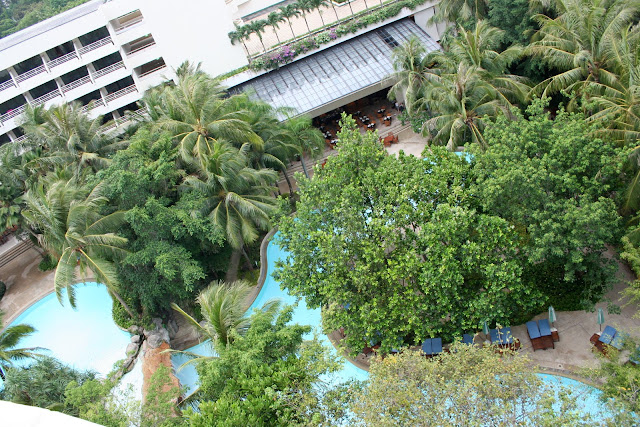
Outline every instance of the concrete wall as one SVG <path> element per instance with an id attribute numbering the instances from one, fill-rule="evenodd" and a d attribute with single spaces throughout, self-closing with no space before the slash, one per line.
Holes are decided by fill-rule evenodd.
<path id="1" fill-rule="evenodd" d="M 436 24 L 431 24 L 428 22 L 433 16 L 435 14 L 437 2 L 431 1 L 428 7 L 419 11 L 414 14 L 414 19 L 417 25 L 424 29 L 429 36 L 436 41 L 440 41 L 447 27 L 446 23 L 441 22 Z"/>

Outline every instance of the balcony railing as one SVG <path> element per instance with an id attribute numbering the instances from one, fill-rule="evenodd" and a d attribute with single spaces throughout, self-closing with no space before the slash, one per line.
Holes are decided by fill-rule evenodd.
<path id="1" fill-rule="evenodd" d="M 2 91 L 11 87 L 17 87 L 13 80 L 11 79 L 0 84 L 0 91 Z"/>
<path id="2" fill-rule="evenodd" d="M 105 104 L 103 100 L 101 99 L 97 99 L 92 101 L 88 104 L 82 107 L 81 110 L 82 112 L 86 113 L 99 106 L 104 106 Z"/>
<path id="3" fill-rule="evenodd" d="M 101 126 L 100 130 L 104 132 L 106 132 L 115 129 L 117 126 L 117 124 L 115 120 L 105 125 Z"/>
<path id="4" fill-rule="evenodd" d="M 106 102 L 109 103 L 114 100 L 121 97 L 133 92 L 137 92 L 137 88 L 134 83 L 134 85 L 129 86 L 119 90 L 106 96 L 105 99 Z"/>
<path id="5" fill-rule="evenodd" d="M 113 44 L 113 42 L 110 36 L 107 36 L 107 37 L 99 40 L 81 48 L 78 51 L 79 55 L 83 55 L 89 52 L 99 48 L 110 43 Z"/>
<path id="6" fill-rule="evenodd" d="M 57 89 L 55 90 L 35 99 L 31 102 L 29 103 L 33 105 L 33 106 L 37 106 L 41 105 L 50 100 L 62 95 L 58 89 Z"/>
<path id="7" fill-rule="evenodd" d="M 115 28 L 115 33 L 120 33 L 133 26 L 138 24 L 138 23 L 142 22 L 143 18 L 144 17 L 140 16 L 136 18 L 121 25 L 117 28 Z"/>
<path id="8" fill-rule="evenodd" d="M 47 71 L 44 65 L 44 64 L 17 76 L 16 78 L 16 82 L 19 83 L 24 81 L 34 76 L 42 73 Z"/>
<path id="9" fill-rule="evenodd" d="M 158 71 L 159 70 L 166 68 L 166 64 L 163 64 L 151 70 L 145 72 L 139 75 L 141 76 L 138 77 L 143 78 Z"/>
<path id="10" fill-rule="evenodd" d="M 14 109 L 8 111 L 4 114 L 0 116 L 0 123 L 3 123 L 8 120 L 19 115 L 24 112 L 26 108 L 26 104 L 21 106 Z"/>
<path id="11" fill-rule="evenodd" d="M 117 70 L 125 67 L 124 63 L 121 61 L 117 63 L 115 63 L 99 70 L 92 74 L 94 79 L 94 80 L 102 77 L 108 74 Z"/>
<path id="12" fill-rule="evenodd" d="M 154 40 L 151 41 L 151 42 L 147 44 L 136 48 L 127 53 L 128 56 L 131 56 L 156 44 Z"/>
<path id="13" fill-rule="evenodd" d="M 63 86 L 62 87 L 61 89 L 63 93 L 66 93 L 85 84 L 90 83 L 91 83 L 91 79 L 88 75 L 81 78 Z"/>
<path id="14" fill-rule="evenodd" d="M 74 51 L 64 55 L 47 62 L 47 65 L 50 69 L 69 61 L 75 59 L 79 58 L 78 57 L 77 53 Z"/>
<path id="15" fill-rule="evenodd" d="M 27 140 L 28 138 L 29 137 L 25 134 L 13 140 L 12 142 L 17 143 L 19 143 Z"/>

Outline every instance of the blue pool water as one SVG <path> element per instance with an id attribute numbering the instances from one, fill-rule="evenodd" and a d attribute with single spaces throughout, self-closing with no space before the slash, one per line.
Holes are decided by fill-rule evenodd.
<path id="1" fill-rule="evenodd" d="M 82 370 L 90 369 L 104 376 L 110 372 L 115 362 L 125 357 L 125 349 L 130 340 L 130 334 L 118 328 L 112 320 L 112 300 L 105 286 L 96 283 L 76 284 L 76 310 L 70 307 L 65 293 L 62 306 L 53 292 L 34 304 L 16 318 L 10 325 L 28 324 L 36 328 L 36 332 L 21 342 L 19 347 L 42 347 L 48 350 L 41 353 L 52 356 L 73 367 Z"/>

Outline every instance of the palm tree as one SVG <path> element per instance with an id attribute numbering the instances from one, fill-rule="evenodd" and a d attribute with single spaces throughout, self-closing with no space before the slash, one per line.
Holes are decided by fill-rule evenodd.
<path id="1" fill-rule="evenodd" d="M 290 27 L 292 34 L 293 39 L 296 37 L 291 23 L 291 18 L 300 16 L 301 13 L 296 3 L 291 3 L 279 9 L 281 14 L 287 21 Z"/>
<path id="2" fill-rule="evenodd" d="M 423 97 L 417 101 L 418 107 L 431 112 L 433 117 L 424 122 L 422 128 L 423 135 L 435 144 L 446 145 L 448 149 L 453 150 L 468 141 L 486 146 L 482 133 L 487 118 L 495 117 L 501 112 L 506 115 L 511 116 L 510 110 L 512 106 L 506 97 L 486 79 L 486 75 L 476 67 L 470 67 L 460 63 L 456 73 L 439 76 L 434 74 L 428 74 L 428 84 L 423 85 Z"/>
<path id="3" fill-rule="evenodd" d="M 297 8 L 301 11 L 302 15 L 308 30 L 308 32 L 311 32 L 310 29 L 306 16 L 307 13 L 313 10 L 314 10 L 314 6 L 312 2 L 312 0 L 297 0 L 295 4 L 296 4 Z"/>
<path id="4" fill-rule="evenodd" d="M 196 300 L 204 322 L 199 322 L 174 303 L 171 304 L 172 308 L 184 316 L 196 329 L 202 338 L 209 340 L 214 349 L 222 350 L 231 344 L 236 336 L 243 336 L 251 325 L 251 319 L 247 315 L 248 304 L 247 299 L 253 288 L 245 281 L 239 280 L 229 283 L 214 281 L 200 293 Z M 280 305 L 279 301 L 267 301 L 260 310 L 274 316 L 279 311 Z M 191 356 L 191 359 L 182 366 L 209 358 L 190 353 L 180 352 Z"/>
<path id="5" fill-rule="evenodd" d="M 88 270 L 92 271 L 97 280 L 106 286 L 110 292 L 122 305 L 133 319 L 134 314 L 118 293 L 119 281 L 113 260 L 122 258 L 127 252 L 122 248 L 128 240 L 113 233 L 125 223 L 124 212 L 119 211 L 106 215 L 100 214 L 100 210 L 108 201 L 102 194 L 104 186 L 102 182 L 91 189 L 77 184 L 75 180 L 42 179 L 34 188 L 29 189 L 25 195 L 26 208 L 22 213 L 32 232 L 37 239 L 40 246 L 58 261 L 54 276 L 54 286 L 58 300 L 62 303 L 62 290 L 66 289 L 71 306 L 75 307 L 75 294 L 73 286 L 77 281 L 77 271 L 83 281 L 87 274 Z"/>
<path id="6" fill-rule="evenodd" d="M 214 144 L 212 151 L 204 157 L 205 162 L 204 177 L 192 176 L 187 177 L 184 182 L 185 189 L 196 192 L 201 198 L 200 214 L 208 217 L 215 226 L 224 231 L 226 239 L 233 249 L 234 253 L 227 277 L 231 278 L 235 275 L 240 255 L 247 257 L 244 246 L 253 242 L 258 238 L 260 230 L 267 230 L 270 226 L 270 215 L 275 211 L 276 201 L 270 194 L 272 188 L 270 184 L 276 181 L 277 175 L 273 170 L 267 169 L 256 170 L 247 166 L 245 154 L 248 146 L 244 146 L 242 152 L 225 143 Z"/>
<path id="7" fill-rule="evenodd" d="M 266 20 L 255 20 L 245 26 L 249 33 L 255 33 L 259 39 L 264 51 L 266 52 L 266 48 L 263 42 L 262 34 L 265 32 L 265 27 L 268 25 Z"/>
<path id="8" fill-rule="evenodd" d="M 25 115 L 26 121 L 21 125 L 29 136 L 29 143 L 36 146 L 43 146 L 46 150 L 47 155 L 37 158 L 26 167 L 48 171 L 58 166 L 74 165 L 78 176 L 83 169 L 89 167 L 95 171 L 105 167 L 110 163 L 109 156 L 117 150 L 126 146 L 126 141 L 120 141 L 102 130 L 102 116 L 91 120 L 78 103 L 59 105 L 46 110 L 41 107 L 27 108 Z"/>
<path id="9" fill-rule="evenodd" d="M 276 12 L 272 12 L 267 16 L 266 23 L 272 27 L 274 35 L 276 36 L 279 45 L 280 44 L 281 44 L 278 34 L 276 30 L 280 28 L 279 24 L 284 21 L 284 18 L 280 13 Z"/>
<path id="10" fill-rule="evenodd" d="M 310 0 L 310 3 L 313 8 L 317 10 L 321 18 L 322 26 L 324 28 L 325 24 L 322 11 L 319 9 L 324 8 L 328 7 L 328 0 Z"/>
<path id="11" fill-rule="evenodd" d="M 463 20 L 467 22 L 474 19 L 477 21 L 487 17 L 487 0 L 441 0 L 438 4 L 435 15 L 431 19 L 432 22 L 447 22 L 456 24 L 460 24 Z"/>
<path id="12" fill-rule="evenodd" d="M 236 30 L 229 32 L 228 35 L 232 45 L 233 45 L 238 41 L 242 42 L 244 48 L 247 55 L 249 57 L 249 52 L 245 42 L 247 37 L 247 29 L 245 25 L 241 27 L 236 25 Z"/>
<path id="13" fill-rule="evenodd" d="M 592 82 L 609 82 L 612 77 L 611 60 L 613 55 L 612 48 L 613 43 L 628 26 L 633 23 L 640 11 L 640 5 L 637 1 L 613 0 L 557 0 L 556 4 L 560 14 L 554 18 L 540 14 L 535 17 L 541 27 L 537 35 L 538 39 L 527 48 L 529 53 L 540 58 L 559 73 L 545 80 L 532 89 L 532 94 L 551 94 L 561 90 L 574 91 L 580 94 Z"/>
<path id="14" fill-rule="evenodd" d="M 417 37 L 412 36 L 406 43 L 393 50 L 392 55 L 394 73 L 392 76 L 396 83 L 389 89 L 389 98 L 392 100 L 404 99 L 408 113 L 413 114 L 415 103 L 419 97 L 423 86 L 426 82 L 426 74 L 431 72 L 430 67 L 434 63 L 427 57 L 425 48 Z"/>
<path id="15" fill-rule="evenodd" d="M 259 136 L 252 132 L 248 123 L 244 119 L 246 114 L 233 108 L 233 97 L 225 99 L 225 94 L 218 82 L 201 73 L 180 78 L 176 86 L 170 87 L 165 87 L 162 96 L 162 103 L 156 106 L 160 111 L 156 126 L 171 133 L 178 141 L 179 151 L 183 160 L 197 169 L 202 170 L 206 169 L 205 159 L 219 141 L 225 141 L 233 143 L 245 143 L 259 146 L 263 143 Z"/>
<path id="16" fill-rule="evenodd" d="M 304 155 L 308 155 L 314 159 L 318 158 L 323 152 L 325 145 L 324 137 L 320 131 L 312 125 L 312 120 L 309 116 L 301 115 L 300 116 L 290 117 L 283 123 L 285 130 L 289 133 L 291 138 L 298 146 L 301 162 L 305 176 L 309 178 L 308 170 L 304 159 Z"/>
<path id="17" fill-rule="evenodd" d="M 3 381 L 6 379 L 5 372 L 8 367 L 12 366 L 15 361 L 41 356 L 33 351 L 42 350 L 40 347 L 26 348 L 16 348 L 23 339 L 35 332 L 35 328 L 29 325 L 19 324 L 20 325 L 11 326 L 5 329 L 0 335 L 0 377 Z M 3 321 L 5 313 L 0 310 L 0 326 L 3 325 Z"/>

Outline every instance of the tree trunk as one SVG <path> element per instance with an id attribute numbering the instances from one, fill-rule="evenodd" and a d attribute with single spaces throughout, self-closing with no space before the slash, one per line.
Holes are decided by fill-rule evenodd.
<path id="1" fill-rule="evenodd" d="M 278 43 L 279 44 L 281 44 L 281 42 L 277 33 L 275 27 L 273 27 L 273 31 L 276 36 Z"/>
<path id="2" fill-rule="evenodd" d="M 253 266 L 249 257 L 244 248 L 243 246 L 242 251 L 242 253 L 245 259 L 246 263 L 247 266 L 250 271 L 254 270 Z"/>
<path id="3" fill-rule="evenodd" d="M 324 21 L 322 11 L 321 13 L 319 9 L 318 8 L 318 12 L 321 18 L 322 26 L 323 27 L 325 26 L 325 22 Z"/>
<path id="4" fill-rule="evenodd" d="M 290 27 L 292 34 L 292 38 L 295 38 L 295 34 L 293 30 L 293 28 L 291 22 L 289 18 L 287 18 L 288 23 Z"/>
<path id="5" fill-rule="evenodd" d="M 229 283 L 237 280 L 237 276 L 239 263 L 242 253 L 240 248 L 240 250 L 233 250 L 232 254 L 229 261 L 229 264 L 225 278 L 225 281 Z"/>
<path id="6" fill-rule="evenodd" d="M 310 29 L 310 28 L 308 24 L 308 22 L 306 18 L 306 13 L 303 13 L 303 17 L 309 33 L 311 32 Z"/>
<path id="7" fill-rule="evenodd" d="M 293 190 L 291 182 L 287 174 L 286 168 L 283 168 L 282 171 L 285 179 L 288 185 L 290 191 L 289 194 L 291 195 L 293 194 Z"/>
<path id="8" fill-rule="evenodd" d="M 367 0 L 364 0 L 365 6 L 365 10 L 368 9 L 368 5 L 366 1 Z"/>
<path id="9" fill-rule="evenodd" d="M 266 48 L 263 42 L 263 40 L 260 34 L 257 34 L 261 44 L 263 48 L 263 51 L 266 52 Z"/>
<path id="10" fill-rule="evenodd" d="M 333 2 L 333 0 L 330 0 L 330 3 L 334 11 L 336 17 L 336 21 L 338 22 L 340 21 L 339 17 L 337 13 L 337 11 Z"/>
<path id="11" fill-rule="evenodd" d="M 300 156 L 302 168 L 303 168 L 303 171 L 307 179 L 309 176 L 308 172 L 304 158 L 305 157 L 301 154 Z"/>
<path id="12" fill-rule="evenodd" d="M 137 319 L 137 316 L 135 316 L 131 309 L 118 293 L 112 289 L 109 289 L 109 292 L 115 297 L 132 319 Z"/>
<path id="13" fill-rule="evenodd" d="M 350 0 L 347 0 L 349 7 L 351 11 L 352 16 L 354 16 L 354 12 L 352 7 L 351 2 Z"/>

